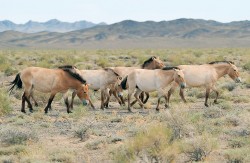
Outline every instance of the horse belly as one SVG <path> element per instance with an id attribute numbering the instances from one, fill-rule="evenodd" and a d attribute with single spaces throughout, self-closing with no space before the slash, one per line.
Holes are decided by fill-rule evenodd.
<path id="1" fill-rule="evenodd" d="M 52 88 L 51 90 L 51 85 L 40 85 L 34 84 L 33 87 L 34 89 L 40 92 L 47 93 L 51 92 Z"/>

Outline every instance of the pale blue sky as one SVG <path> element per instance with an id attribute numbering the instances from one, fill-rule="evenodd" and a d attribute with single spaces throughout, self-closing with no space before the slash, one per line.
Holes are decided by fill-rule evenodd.
<path id="1" fill-rule="evenodd" d="M 30 20 L 44 22 L 50 19 L 58 19 L 62 21 L 72 22 L 81 20 L 85 20 L 97 23 L 102 22 L 113 23 L 128 19 L 139 21 L 153 20 L 154 21 L 171 20 L 181 18 L 197 18 L 209 20 L 214 20 L 222 22 L 227 22 L 245 20 L 250 20 L 250 0 L 0 0 L 0 20 L 10 20 L 16 23 L 24 23 Z"/>

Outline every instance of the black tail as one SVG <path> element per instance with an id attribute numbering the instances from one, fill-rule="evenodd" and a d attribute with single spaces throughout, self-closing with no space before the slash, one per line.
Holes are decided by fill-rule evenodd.
<path id="1" fill-rule="evenodd" d="M 124 79 L 123 80 L 121 83 L 121 86 L 123 90 L 126 90 L 127 89 L 126 86 L 128 76 Z"/>
<path id="2" fill-rule="evenodd" d="M 15 78 L 14 81 L 10 82 L 9 86 L 11 86 L 8 91 L 9 91 L 11 95 L 12 90 L 16 87 L 15 86 L 17 86 L 17 88 L 21 89 L 22 87 L 22 82 L 20 77 L 20 73 L 18 73 Z"/>

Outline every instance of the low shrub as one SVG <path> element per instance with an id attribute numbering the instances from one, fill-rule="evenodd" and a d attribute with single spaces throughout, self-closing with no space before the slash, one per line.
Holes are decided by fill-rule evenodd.
<path id="1" fill-rule="evenodd" d="M 185 153 L 185 155 L 190 159 L 186 161 L 188 162 L 197 161 L 204 161 L 205 159 L 216 147 L 217 146 L 216 141 L 215 139 L 205 134 L 202 135 L 197 137 L 196 137 L 190 140 L 187 140 L 183 143 L 182 143 L 180 147 L 182 152 Z"/>
<path id="2" fill-rule="evenodd" d="M 27 141 L 31 140 L 35 141 L 39 139 L 38 138 L 35 133 L 29 130 L 25 130 L 17 128 L 8 128 L 6 129 L 1 131 L 0 138 L 1 142 L 5 144 L 11 145 L 16 144 L 26 144 Z"/>
<path id="3" fill-rule="evenodd" d="M 171 162 L 175 159 L 175 155 L 178 153 L 175 145 L 172 141 L 171 143 L 172 137 L 172 131 L 167 127 L 163 125 L 159 125 L 155 126 L 151 126 L 146 130 L 139 132 L 135 137 L 130 140 L 127 141 L 125 146 L 114 152 L 114 158 L 115 162 Z"/>
<path id="4" fill-rule="evenodd" d="M 10 113 L 12 110 L 11 105 L 10 107 L 10 102 L 8 94 L 6 90 L 2 89 L 0 89 L 0 116 Z"/>

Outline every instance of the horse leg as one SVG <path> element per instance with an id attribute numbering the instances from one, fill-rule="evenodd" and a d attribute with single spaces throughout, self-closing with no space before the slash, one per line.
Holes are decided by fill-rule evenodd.
<path id="1" fill-rule="evenodd" d="M 140 96 L 139 94 L 139 97 L 141 101 L 144 101 L 144 92 L 141 92 Z"/>
<path id="2" fill-rule="evenodd" d="M 143 92 L 141 91 L 143 90 L 137 89 L 136 94 L 135 92 L 134 96 L 139 103 L 139 104 L 144 110 L 144 105 L 140 98 L 139 99 L 139 95 Z M 131 105 L 132 105 L 132 104 L 131 103 Z"/>
<path id="3" fill-rule="evenodd" d="M 26 102 L 25 97 L 25 91 L 22 96 L 22 103 L 21 112 L 26 113 L 25 108 L 25 100 Z"/>
<path id="4" fill-rule="evenodd" d="M 47 105 L 44 110 L 45 112 L 46 115 L 48 113 L 48 109 L 51 108 L 51 104 L 55 96 L 55 94 L 51 94 L 49 99 Z"/>
<path id="5" fill-rule="evenodd" d="M 25 91 L 25 93 L 23 95 L 24 100 L 27 102 L 29 110 L 32 114 L 33 111 L 33 108 L 31 103 L 30 100 L 30 95 L 29 91 Z"/>
<path id="6" fill-rule="evenodd" d="M 94 109 L 95 111 L 95 107 L 92 102 L 90 98 L 89 101 L 89 102 L 93 110 Z"/>
<path id="7" fill-rule="evenodd" d="M 72 113 L 71 109 L 70 111 L 70 106 L 68 98 L 68 96 L 67 91 L 66 94 L 65 92 L 63 96 L 65 104 L 67 109 L 67 113 Z"/>
<path id="8" fill-rule="evenodd" d="M 34 97 L 33 90 L 30 95 L 30 96 L 33 100 L 34 102 L 34 104 L 37 108 L 38 104 Z"/>
<path id="9" fill-rule="evenodd" d="M 131 104 L 130 103 L 131 97 L 134 91 L 134 89 L 129 89 L 128 92 L 128 111 L 131 112 L 132 112 L 131 108 Z"/>
<path id="10" fill-rule="evenodd" d="M 146 98 L 143 102 L 144 104 L 148 101 L 149 97 L 149 93 L 148 92 L 144 92 L 146 96 Z"/>
<path id="11" fill-rule="evenodd" d="M 121 100 L 118 96 L 116 91 L 113 91 L 113 94 L 114 96 L 117 100 L 120 105 L 122 105 L 122 101 Z"/>
<path id="12" fill-rule="evenodd" d="M 210 92 L 210 88 L 206 88 L 205 102 L 204 104 L 207 108 L 209 105 L 207 103 L 209 96 Z"/>
<path id="13" fill-rule="evenodd" d="M 187 102 L 184 96 L 184 89 L 180 88 L 180 90 L 179 95 L 180 95 L 182 100 L 186 103 Z"/>
<path id="14" fill-rule="evenodd" d="M 156 111 L 159 111 L 159 107 L 160 101 L 163 96 L 160 96 L 158 99 L 157 106 L 156 107 Z"/>
<path id="15" fill-rule="evenodd" d="M 122 103 L 122 105 L 125 105 L 125 102 L 123 96 L 119 96 L 120 99 Z"/>
<path id="16" fill-rule="evenodd" d="M 104 110 L 104 92 L 105 91 L 101 90 L 101 105 L 100 109 Z"/>
<path id="17" fill-rule="evenodd" d="M 165 106 L 167 109 L 169 106 L 171 94 L 175 91 L 176 87 L 176 84 L 174 84 L 168 92 L 167 100 L 167 104 L 166 102 Z"/>
<path id="18" fill-rule="evenodd" d="M 75 92 L 77 91 L 73 91 L 72 95 L 71 104 L 70 102 L 70 107 L 73 111 L 73 107 L 74 99 L 77 93 Z"/>
<path id="19" fill-rule="evenodd" d="M 214 85 L 212 88 L 213 92 L 214 90 L 216 94 L 216 97 L 214 101 L 215 104 L 218 104 L 217 100 L 219 95 L 219 93 L 215 87 Z"/>

